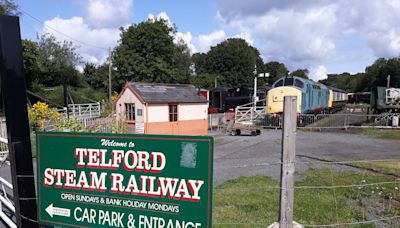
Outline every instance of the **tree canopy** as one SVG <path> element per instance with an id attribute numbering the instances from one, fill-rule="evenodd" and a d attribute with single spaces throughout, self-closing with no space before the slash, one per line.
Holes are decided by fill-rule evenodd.
<path id="1" fill-rule="evenodd" d="M 350 74 L 350 73 L 333 74 L 329 74 L 327 79 L 319 81 L 327 85 L 335 87 L 345 90 L 349 92 L 365 92 L 370 91 L 372 87 L 381 86 L 387 86 L 387 79 L 390 74 L 390 86 L 393 87 L 400 88 L 400 58 L 393 58 L 387 59 L 383 58 L 379 58 L 371 65 L 366 67 L 365 73 Z"/>
<path id="2" fill-rule="evenodd" d="M 122 87 L 126 81 L 148 82 L 167 83 L 188 83 L 190 78 L 190 53 L 186 45 L 181 41 L 174 43 L 173 35 L 176 33 L 176 28 L 172 27 L 163 19 L 152 20 L 148 20 L 125 28 L 121 28 L 121 39 L 119 44 L 115 49 L 114 60 L 114 64 L 117 68 L 118 73 L 115 76 L 115 80 L 118 86 Z"/>
<path id="3" fill-rule="evenodd" d="M 297 70 L 290 72 L 290 76 L 295 76 L 307 79 L 310 77 L 308 77 L 309 73 L 309 70 L 307 69 L 297 69 Z"/>
<path id="4" fill-rule="evenodd" d="M 267 63 L 264 65 L 264 72 L 266 72 L 270 74 L 268 81 L 270 85 L 271 84 L 273 83 L 281 77 L 288 76 L 289 71 L 288 70 L 284 64 L 276 61 L 272 61 Z"/>
<path id="5" fill-rule="evenodd" d="M 250 45 L 245 40 L 238 38 L 230 38 L 220 43 L 213 47 L 205 54 L 199 54 L 194 57 L 194 61 L 196 70 L 196 73 L 204 73 L 220 75 L 222 80 L 221 81 L 225 83 L 225 86 L 234 87 L 244 87 L 252 85 L 254 74 L 254 66 L 256 65 L 260 67 L 264 65 L 258 50 Z"/>
<path id="6" fill-rule="evenodd" d="M 75 68 L 81 63 L 81 57 L 76 52 L 76 50 L 72 43 L 67 41 L 61 42 L 57 41 L 54 36 L 47 34 L 43 34 L 38 42 L 36 42 L 29 40 L 22 40 L 22 52 L 24 61 L 24 65 L 28 89 L 38 90 L 36 88 L 41 85 L 46 86 L 56 86 L 62 84 L 66 84 L 76 86 L 81 86 L 83 79 L 80 74 Z"/>
<path id="7" fill-rule="evenodd" d="M 19 15 L 18 7 L 13 1 L 9 0 L 0 0 L 0 14 L 11 15 Z"/>

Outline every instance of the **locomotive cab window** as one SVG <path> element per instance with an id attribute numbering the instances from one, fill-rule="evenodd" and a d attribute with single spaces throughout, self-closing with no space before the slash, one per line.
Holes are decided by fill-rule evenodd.
<path id="1" fill-rule="evenodd" d="M 295 79 L 295 85 L 293 85 L 299 88 L 303 88 L 304 87 L 304 83 L 301 81 L 297 79 Z"/>
<path id="2" fill-rule="evenodd" d="M 286 77 L 284 80 L 284 85 L 287 86 L 293 86 L 293 78 L 291 77 Z"/>
<path id="3" fill-rule="evenodd" d="M 283 86 L 283 80 L 284 79 L 280 80 L 275 84 L 275 87 L 279 87 Z"/>

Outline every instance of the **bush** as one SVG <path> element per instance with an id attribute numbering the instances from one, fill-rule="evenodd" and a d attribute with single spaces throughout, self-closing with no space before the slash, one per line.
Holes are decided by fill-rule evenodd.
<path id="1" fill-rule="evenodd" d="M 65 130 L 72 132 L 87 132 L 87 131 L 83 124 L 74 117 L 70 117 L 72 118 L 62 120 L 58 122 L 55 126 L 55 130 L 58 131 L 67 131 Z"/>
<path id="2" fill-rule="evenodd" d="M 40 102 L 35 103 L 32 107 L 28 107 L 28 115 L 31 129 L 35 131 L 39 130 L 40 131 L 46 130 L 45 129 L 48 124 L 50 125 L 54 125 L 60 121 L 62 117 L 62 116 L 56 109 L 50 108 L 49 107 L 46 103 Z"/>

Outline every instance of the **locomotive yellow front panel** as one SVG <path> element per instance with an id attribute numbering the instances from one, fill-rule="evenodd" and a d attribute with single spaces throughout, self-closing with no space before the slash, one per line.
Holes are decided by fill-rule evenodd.
<path id="1" fill-rule="evenodd" d="M 333 104 L 334 94 L 333 90 L 330 89 L 329 92 L 328 107 L 328 108 L 332 108 Z"/>
<path id="2" fill-rule="evenodd" d="M 289 87 L 283 86 L 284 87 L 280 87 L 274 88 L 268 91 L 268 96 L 267 109 L 267 113 L 282 113 L 283 111 L 284 96 L 296 96 L 297 98 L 297 112 L 301 114 L 302 95 L 301 91 L 298 89 L 293 87 Z"/>

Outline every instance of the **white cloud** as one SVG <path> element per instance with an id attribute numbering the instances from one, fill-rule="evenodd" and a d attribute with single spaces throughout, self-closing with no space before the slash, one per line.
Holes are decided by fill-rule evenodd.
<path id="1" fill-rule="evenodd" d="M 338 42 L 346 42 L 347 37 L 356 36 L 365 41 L 365 48 L 369 48 L 376 57 L 394 57 L 400 55 L 400 21 L 398 17 L 400 13 L 400 0 L 366 0 L 362 1 L 346 0 L 331 1 L 327 0 L 301 1 L 280 1 L 250 0 L 246 1 L 234 0 L 219 0 L 217 6 L 219 11 L 215 17 L 223 28 L 230 29 L 239 33 L 247 34 L 261 52 L 266 61 L 275 60 L 281 61 L 293 68 L 312 67 L 342 55 Z"/>
<path id="2" fill-rule="evenodd" d="M 322 65 L 318 65 L 310 68 L 309 78 L 314 79 L 312 80 L 316 81 L 323 79 L 326 79 L 327 77 L 328 71 L 326 67 Z"/>
<path id="3" fill-rule="evenodd" d="M 166 12 L 164 11 L 160 12 L 160 13 L 156 15 L 150 14 L 148 14 L 148 19 L 153 20 L 151 21 L 159 20 L 161 19 L 166 21 L 169 26 L 172 27 L 174 26 L 170 18 Z"/>
<path id="4" fill-rule="evenodd" d="M 133 0 L 87 0 L 86 13 L 86 17 L 85 17 L 92 27 L 99 28 L 105 28 L 103 27 L 112 28 L 119 27 L 128 21 L 132 17 L 131 10 L 130 10 L 133 4 Z"/>
<path id="5" fill-rule="evenodd" d="M 226 33 L 222 30 L 212 31 L 210 34 L 204 34 L 196 36 L 193 36 L 191 32 L 176 32 L 174 36 L 174 42 L 177 43 L 183 41 L 186 43 L 192 54 L 198 52 L 205 52 L 209 50 L 211 46 L 213 46 L 222 41 L 226 39 Z M 166 12 L 162 11 L 156 15 L 152 14 L 148 14 L 148 19 L 153 20 L 157 20 L 161 19 L 165 20 L 170 27 L 175 26 Z M 237 36 L 245 39 L 249 42 L 253 42 L 252 41 L 248 33 L 242 33 Z"/>
<path id="6" fill-rule="evenodd" d="M 86 14 L 82 17 L 77 16 L 67 19 L 56 17 L 50 20 L 45 21 L 45 25 L 40 33 L 49 33 L 56 37 L 57 40 L 63 40 L 72 41 L 77 48 L 78 53 L 83 57 L 83 60 L 89 62 L 97 64 L 101 64 L 106 61 L 108 54 L 107 48 L 111 48 L 115 47 L 120 37 L 119 27 L 124 26 L 130 23 L 131 13 L 131 9 L 133 5 L 133 0 L 85 0 L 87 1 L 80 2 L 85 9 Z M 58 32 L 54 31 L 55 28 Z"/>
<path id="7" fill-rule="evenodd" d="M 119 38 L 119 28 L 96 28 L 98 29 L 91 28 L 87 25 L 82 17 L 74 17 L 70 19 L 64 19 L 57 17 L 45 22 L 45 25 L 42 32 L 45 33 L 49 33 L 56 37 L 57 40 L 66 40 L 71 41 L 77 46 L 77 50 L 84 60 L 90 62 L 97 64 L 103 63 L 106 59 L 108 54 L 106 48 L 115 46 Z M 48 28 L 54 28 L 58 31 L 64 33 L 61 34 Z M 76 42 L 75 40 L 71 40 L 69 37 L 79 40 L 81 42 Z M 70 36 L 68 37 L 64 36 L 63 34 Z"/>
<path id="8" fill-rule="evenodd" d="M 209 47 L 213 46 L 226 39 L 226 35 L 225 31 L 221 30 L 216 30 L 218 31 L 214 31 L 209 34 L 205 35 L 200 35 L 196 37 L 194 42 L 197 48 L 200 52 L 206 52 L 211 48 Z"/>

